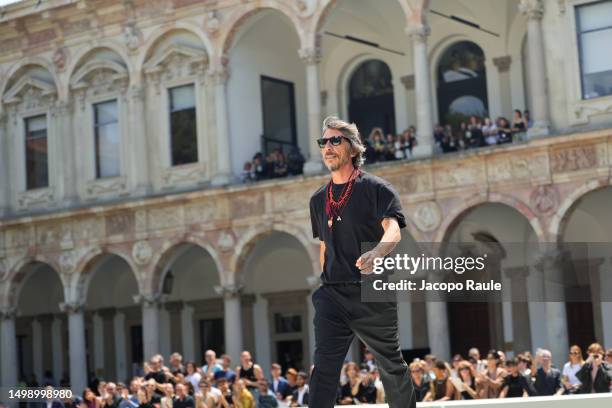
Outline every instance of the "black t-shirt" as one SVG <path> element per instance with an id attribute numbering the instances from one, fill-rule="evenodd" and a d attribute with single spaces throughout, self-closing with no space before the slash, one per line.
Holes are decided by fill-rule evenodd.
<path id="1" fill-rule="evenodd" d="M 328 225 L 328 218 L 325 211 L 327 184 L 318 189 L 310 199 L 310 212 L 313 236 L 325 242 L 326 248 L 324 266 L 321 276 L 322 282 L 338 282 L 361 281 L 361 273 L 355 265 L 356 260 L 362 255 L 362 248 L 368 243 L 376 243 L 380 241 L 384 233 L 381 223 L 383 218 L 392 217 L 397 219 L 400 228 L 404 228 L 406 223 L 398 194 L 391 184 L 380 178 L 371 174 L 361 171 L 355 180 L 352 193 L 347 203 L 341 211 L 340 216 L 341 220 L 334 219 L 331 228 Z M 335 200 L 339 199 L 345 184 L 332 184 L 332 190 Z"/>
<path id="2" fill-rule="evenodd" d="M 195 405 L 193 397 L 187 395 L 181 400 L 176 395 L 173 399 L 173 408 L 194 408 Z"/>
<path id="3" fill-rule="evenodd" d="M 520 374 L 515 377 L 511 375 L 507 375 L 504 379 L 504 381 L 501 388 L 508 387 L 508 390 L 506 396 L 508 398 L 513 398 L 522 397 L 525 390 L 529 395 L 530 391 L 529 380 L 523 375 Z"/>
<path id="4" fill-rule="evenodd" d="M 537 395 L 542 396 L 547 396 L 554 395 L 561 387 L 561 374 L 559 370 L 555 368 L 550 368 L 548 372 L 546 372 L 541 368 L 539 368 L 536 373 L 535 380 L 535 388 Z"/>

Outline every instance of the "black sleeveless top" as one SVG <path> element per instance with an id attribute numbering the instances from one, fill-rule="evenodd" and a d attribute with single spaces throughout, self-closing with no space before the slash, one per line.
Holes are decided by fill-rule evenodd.
<path id="1" fill-rule="evenodd" d="M 254 370 L 254 363 L 251 363 L 251 365 L 248 369 L 244 369 L 244 367 L 240 366 L 239 378 L 245 378 L 250 381 L 256 382 L 257 380 Z"/>

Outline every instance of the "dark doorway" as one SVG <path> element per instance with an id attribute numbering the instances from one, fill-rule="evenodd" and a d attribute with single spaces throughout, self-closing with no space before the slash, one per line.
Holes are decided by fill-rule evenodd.
<path id="1" fill-rule="evenodd" d="M 566 309 L 569 340 L 570 345 L 579 345 L 584 351 L 591 343 L 596 342 L 594 328 L 593 304 L 590 302 L 566 302 Z"/>
<path id="2" fill-rule="evenodd" d="M 486 79 L 485 57 L 481 48 L 475 43 L 468 41 L 462 41 L 449 46 L 443 54 L 438 64 L 437 71 L 437 92 L 439 119 L 440 123 L 456 126 L 462 121 L 466 120 L 473 115 L 481 118 L 488 115 L 488 103 Z"/>
<path id="3" fill-rule="evenodd" d="M 210 349 L 215 351 L 219 355 L 225 353 L 225 340 L 224 335 L 225 331 L 223 318 L 215 318 L 211 319 L 206 319 L 200 320 L 200 341 L 202 351 Z M 204 358 L 204 353 L 202 353 L 202 358 Z M 205 363 L 203 359 L 201 363 Z"/>
<path id="4" fill-rule="evenodd" d="M 390 133 L 395 134 L 394 97 L 391 72 L 387 64 L 379 60 L 367 60 L 360 65 L 352 75 L 349 84 L 349 120 L 356 123 L 363 139 L 368 137 L 373 129 L 377 127 L 382 128 L 384 134 Z"/>
<path id="5" fill-rule="evenodd" d="M 465 359 L 470 348 L 474 347 L 478 348 L 483 356 L 491 347 L 490 338 L 491 329 L 490 324 L 489 305 L 484 302 L 447 302 L 451 349 L 452 354 L 461 354 Z"/>
<path id="6" fill-rule="evenodd" d="M 281 366 L 283 373 L 289 368 L 294 368 L 300 371 L 304 370 L 303 363 L 303 345 L 302 340 L 288 340 L 284 341 L 276 341 L 276 347 L 278 362 Z"/>
<path id="7" fill-rule="evenodd" d="M 144 361 L 143 338 L 142 326 L 140 325 L 130 326 L 131 350 L 131 362 L 134 363 L 140 364 Z"/>
<path id="8" fill-rule="evenodd" d="M 283 153 L 288 154 L 293 146 L 297 145 L 296 117 L 295 110 L 294 83 L 265 76 L 261 76 L 262 109 L 263 123 L 262 148 L 264 155 L 275 149 L 281 149 Z"/>

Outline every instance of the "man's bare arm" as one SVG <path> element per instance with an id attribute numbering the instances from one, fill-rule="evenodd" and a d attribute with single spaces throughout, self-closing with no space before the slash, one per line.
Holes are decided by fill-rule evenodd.
<path id="1" fill-rule="evenodd" d="M 320 241 L 320 252 L 319 256 L 320 262 L 321 270 L 322 272 L 324 268 L 325 250 L 325 243 L 324 241 Z"/>
<path id="2" fill-rule="evenodd" d="M 367 274 L 372 272 L 374 258 L 384 257 L 392 251 L 401 239 L 401 233 L 399 225 L 396 218 L 390 217 L 383 219 L 381 222 L 384 232 L 383 236 L 375 248 L 365 253 L 357 260 L 356 265 L 362 273 Z"/>

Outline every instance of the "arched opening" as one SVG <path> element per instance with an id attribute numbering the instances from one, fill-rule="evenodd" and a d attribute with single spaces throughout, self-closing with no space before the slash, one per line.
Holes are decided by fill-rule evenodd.
<path id="1" fill-rule="evenodd" d="M 196 244 L 184 242 L 167 249 L 157 267 L 153 283 L 153 289 L 163 294 L 165 299 L 160 311 L 160 352 L 166 356 L 173 352 L 178 352 L 182 354 L 184 362 L 194 361 L 198 364 L 205 364 L 204 355 L 205 350 L 212 349 L 219 355 L 226 352 L 224 324 L 224 301 L 213 289 L 220 284 L 219 273 L 215 260 L 210 252 Z"/>
<path id="2" fill-rule="evenodd" d="M 350 77 L 348 93 L 348 104 L 349 120 L 356 123 L 362 135 L 369 135 L 373 128 L 381 127 L 384 133 L 395 134 L 395 119 L 394 96 L 391 71 L 387 64 L 380 60 L 372 59 L 363 62 L 357 67 Z"/>
<path id="3" fill-rule="evenodd" d="M 36 384 L 40 386 L 49 381 L 56 383 L 67 379 L 68 363 L 67 354 L 60 351 L 68 349 L 67 322 L 59 307 L 60 303 L 64 301 L 64 294 L 63 285 L 57 272 L 50 265 L 40 262 L 33 262 L 24 266 L 19 274 L 24 277 L 16 288 L 17 292 L 17 312 L 18 316 L 16 320 L 17 368 L 18 378 L 25 381 L 28 385 Z"/>
<path id="4" fill-rule="evenodd" d="M 459 279 L 472 279 L 485 282 L 491 279 L 502 284 L 504 290 L 515 295 L 532 290 L 527 261 L 537 246 L 537 237 L 529 222 L 520 212 L 506 204 L 496 203 L 485 203 L 471 208 L 459 216 L 450 227 L 442 247 L 442 256 L 482 256 L 487 253 L 486 269 L 477 275 L 462 274 Z M 531 310 L 526 299 L 510 302 L 480 300 L 476 302 L 455 301 L 447 303 L 451 353 L 466 356 L 469 349 L 476 346 L 482 353 L 492 348 L 508 351 L 520 352 L 532 349 L 532 340 L 533 320 L 524 318 L 536 312 Z M 538 334 L 538 339 L 546 337 L 545 331 Z"/>
<path id="5" fill-rule="evenodd" d="M 239 281 L 245 282 L 244 294 L 242 297 L 243 313 L 249 313 L 253 318 L 244 320 L 243 328 L 245 336 L 245 349 L 254 350 L 256 359 L 265 372 L 273 361 L 282 365 L 283 372 L 290 367 L 300 370 L 307 370 L 310 364 L 311 344 L 311 322 L 312 316 L 310 310 L 310 289 L 307 278 L 313 276 L 311 259 L 300 241 L 288 233 L 275 231 L 255 238 L 242 256 Z"/>
<path id="6" fill-rule="evenodd" d="M 143 360 L 142 323 L 141 311 L 134 301 L 134 296 L 139 293 L 136 277 L 129 264 L 119 255 L 104 252 L 91 260 L 85 267 L 81 282 L 85 291 L 85 324 L 87 373 L 100 379 L 113 378 L 119 381 L 126 381 L 133 375 L 138 374 L 136 368 L 142 365 Z"/>
<path id="7" fill-rule="evenodd" d="M 229 110 L 230 131 L 232 163 L 235 175 L 243 170 L 245 163 L 251 161 L 259 151 L 263 157 L 264 169 L 259 177 L 263 178 L 280 176 L 289 173 L 273 172 L 282 154 L 287 161 L 299 146 L 302 152 L 307 152 L 311 141 L 308 140 L 307 122 L 305 69 L 303 61 L 299 59 L 300 40 L 293 22 L 282 12 L 272 9 L 263 9 L 252 14 L 245 15 L 234 27 L 235 33 L 230 35 L 231 44 L 226 44 L 229 61 L 230 75 L 227 85 L 228 105 L 241 108 Z M 292 173 L 301 171 L 298 165 Z M 281 60 L 277 55 L 284 55 Z"/>
<path id="8" fill-rule="evenodd" d="M 609 210 L 612 205 L 612 188 L 608 187 L 585 194 L 575 203 L 564 220 L 560 238 L 567 255 L 572 259 L 564 263 L 564 273 L 568 335 L 570 345 L 577 344 L 584 350 L 593 340 L 608 344 L 612 338 L 612 326 L 605 317 L 610 313 L 609 303 L 612 286 L 612 267 L 609 255 L 612 250 L 612 221 L 609 215 Z"/>
<path id="9" fill-rule="evenodd" d="M 440 123 L 456 126 L 462 121 L 466 121 L 470 116 L 485 117 L 488 113 L 488 104 L 485 63 L 485 56 L 483 50 L 476 44 L 470 41 L 460 41 L 449 46 L 443 53 L 438 62 L 437 71 L 437 94 Z"/>

